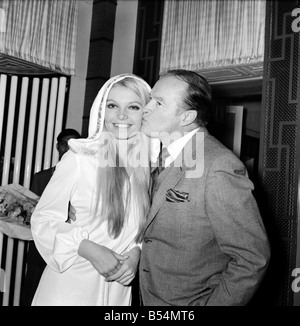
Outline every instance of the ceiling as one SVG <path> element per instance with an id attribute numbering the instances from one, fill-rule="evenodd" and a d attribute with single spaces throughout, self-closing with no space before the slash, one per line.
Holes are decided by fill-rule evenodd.
<path id="1" fill-rule="evenodd" d="M 262 94 L 263 72 L 263 62 L 256 62 L 252 63 L 236 65 L 231 65 L 226 67 L 222 67 L 206 69 L 199 70 L 198 72 L 206 77 L 212 88 L 213 92 L 213 96 L 224 97 L 240 97 L 252 95 L 258 95 Z"/>
<path id="2" fill-rule="evenodd" d="M 263 82 L 263 78 L 262 77 L 258 78 L 251 78 L 240 80 L 231 81 L 219 83 L 211 83 L 212 93 L 214 97 L 232 97 L 239 98 L 249 96 L 262 95 Z"/>
<path id="3" fill-rule="evenodd" d="M 262 93 L 263 66 L 263 62 L 239 65 L 232 65 L 232 66 L 198 70 L 198 72 L 205 76 L 209 82 L 212 88 L 214 96 L 221 97 L 241 97 L 251 95 L 257 95 Z M 24 75 L 28 76 L 35 75 L 46 75 L 44 76 L 62 75 L 62 73 L 41 66 L 18 58 L 3 54 L 0 54 L 0 73 L 4 73 L 14 75 Z"/>
<path id="4" fill-rule="evenodd" d="M 62 75 L 62 73 L 47 68 L 27 61 L 14 57 L 4 54 L 0 53 L 0 73 L 3 73 L 15 75 L 24 75 L 28 76 L 33 75 Z"/>

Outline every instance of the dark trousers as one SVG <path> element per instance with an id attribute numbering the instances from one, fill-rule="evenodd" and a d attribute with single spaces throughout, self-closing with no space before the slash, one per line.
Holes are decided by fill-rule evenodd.
<path id="1" fill-rule="evenodd" d="M 29 242 L 29 249 L 27 255 L 27 269 L 21 294 L 20 303 L 21 306 L 31 306 L 32 301 L 40 280 L 42 274 L 46 266 L 45 262 L 42 258 L 37 250 L 33 241 Z"/>

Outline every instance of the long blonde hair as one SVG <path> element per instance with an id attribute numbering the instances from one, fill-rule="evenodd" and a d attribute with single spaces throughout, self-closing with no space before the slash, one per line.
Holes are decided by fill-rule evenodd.
<path id="1" fill-rule="evenodd" d="M 142 164 L 135 167 L 131 164 L 134 159 L 134 149 L 138 148 L 144 159 L 146 155 L 147 163 L 149 159 L 149 155 L 146 137 L 139 132 L 131 140 L 124 140 L 129 144 L 127 155 L 127 163 L 122 160 L 118 153 L 119 147 L 124 141 L 117 140 L 111 135 L 107 137 L 108 143 L 107 145 L 109 158 L 116 163 L 116 165 L 103 167 L 99 169 L 97 185 L 98 185 L 96 211 L 101 200 L 101 218 L 107 220 L 108 226 L 108 231 L 111 237 L 116 238 L 120 235 L 129 213 L 130 203 L 133 197 L 137 197 L 134 201 L 137 205 L 139 229 L 135 238 L 136 242 L 140 242 L 150 204 L 149 188 L 150 182 L 150 175 L 149 164 Z M 125 78 L 113 85 L 121 85 L 130 89 L 136 93 L 141 99 L 144 107 L 149 100 L 149 91 L 142 82 L 132 78 Z M 145 159 L 142 161 L 145 163 Z"/>

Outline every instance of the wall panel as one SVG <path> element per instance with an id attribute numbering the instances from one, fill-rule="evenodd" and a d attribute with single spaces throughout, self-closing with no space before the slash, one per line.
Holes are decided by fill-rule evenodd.
<path id="1" fill-rule="evenodd" d="M 298 165 L 299 145 L 298 135 L 299 123 L 299 78 L 300 74 L 299 65 L 299 33 L 294 33 L 291 29 L 292 22 L 291 11 L 295 8 L 300 7 L 299 1 L 267 1 L 266 32 L 262 112 L 260 148 L 260 164 L 259 168 L 262 186 L 261 195 L 262 209 L 264 220 L 270 239 L 272 254 L 270 265 L 261 290 L 265 292 L 260 299 L 267 297 L 267 303 L 278 305 L 293 305 L 293 299 L 294 295 L 291 286 L 293 280 L 292 271 L 296 266 L 297 220 Z"/>
<path id="2" fill-rule="evenodd" d="M 159 76 L 160 47 L 163 16 L 164 1 L 158 0 L 150 1 L 144 0 L 140 0 L 138 10 L 137 29 L 136 42 L 134 66 L 133 72 L 146 80 L 150 84 L 151 88 L 157 80 Z"/>

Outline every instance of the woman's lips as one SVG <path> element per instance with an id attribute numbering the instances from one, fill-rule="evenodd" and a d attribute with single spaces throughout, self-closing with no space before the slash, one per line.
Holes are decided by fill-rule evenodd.
<path id="1" fill-rule="evenodd" d="M 118 123 L 114 123 L 113 125 L 118 128 L 123 129 L 124 129 L 128 128 L 132 126 L 131 124 L 124 124 Z"/>

